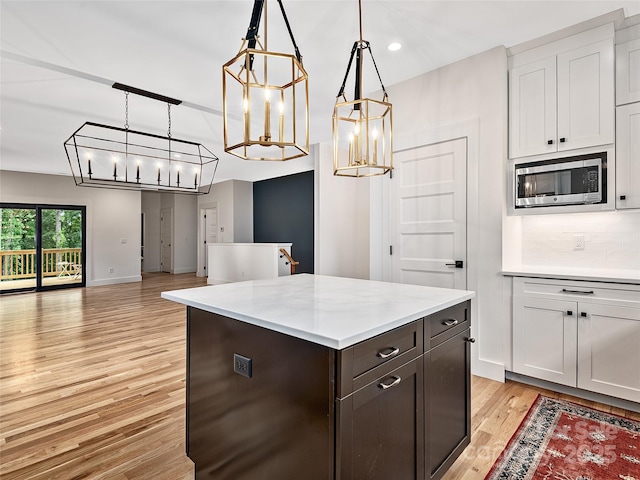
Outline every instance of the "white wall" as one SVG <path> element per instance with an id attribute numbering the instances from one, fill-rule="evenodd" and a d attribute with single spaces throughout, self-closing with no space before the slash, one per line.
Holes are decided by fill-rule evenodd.
<path id="1" fill-rule="evenodd" d="M 314 157 L 315 163 L 314 181 L 315 185 L 315 246 L 314 270 L 315 274 L 369 279 L 369 250 L 370 246 L 369 227 L 369 178 L 357 178 L 337 177 L 333 175 L 333 155 L 331 145 L 312 145 L 310 154 Z"/>
<path id="2" fill-rule="evenodd" d="M 196 215 L 197 246 L 204 241 L 202 237 L 202 230 L 197 223 L 202 217 L 202 211 L 207 208 L 217 208 L 218 222 L 218 243 L 253 243 L 253 183 L 236 180 L 228 180 L 223 182 L 213 184 L 209 193 L 197 196 Z M 204 275 L 204 256 L 203 249 L 197 247 L 196 251 L 197 271 L 198 275 Z"/>
<path id="3" fill-rule="evenodd" d="M 522 226 L 521 252 L 523 265 L 604 269 L 640 270 L 640 211 L 617 211 L 571 214 L 545 215 L 530 215 L 521 218 Z M 584 250 L 573 250 L 573 235 L 584 234 L 585 246 Z"/>
<path id="4" fill-rule="evenodd" d="M 86 244 L 87 248 L 85 269 L 87 286 L 91 286 L 140 281 L 140 248 L 141 230 L 140 226 L 141 198 L 140 192 L 84 187 L 77 187 L 72 177 L 3 171 L 0 174 L 0 201 L 18 203 L 62 204 L 67 205 L 86 206 L 87 235 Z M 113 272 L 108 272 L 111 267 Z"/>
<path id="5" fill-rule="evenodd" d="M 253 183 L 249 182 L 233 180 L 233 202 L 234 208 L 233 212 L 234 236 L 234 242 L 243 243 L 249 243 L 253 242 L 254 233 L 253 232 Z"/>
<path id="6" fill-rule="evenodd" d="M 143 272 L 159 272 L 161 260 L 160 239 L 160 219 L 161 199 L 160 194 L 153 192 L 141 192 L 141 207 L 144 214 L 145 232 L 145 244 L 144 251 Z"/>
<path id="7" fill-rule="evenodd" d="M 219 183 L 215 183 L 208 194 L 198 196 L 197 209 L 211 208 L 217 205 L 218 213 L 218 243 L 235 242 L 251 243 L 253 239 L 253 183 L 236 180 L 230 180 Z"/>
<path id="8" fill-rule="evenodd" d="M 477 132 L 475 151 L 470 153 L 468 171 L 468 288 L 477 292 L 472 305 L 473 335 L 478 339 L 472 350 L 473 355 L 472 370 L 476 374 L 499 380 L 504 380 L 504 358 L 503 337 L 504 324 L 502 262 L 502 217 L 506 184 L 507 150 L 507 55 L 503 46 L 488 51 L 392 86 L 387 89 L 394 111 L 394 133 L 412 141 L 414 146 L 426 143 L 434 131 L 444 130 Z M 389 237 L 380 219 L 387 215 L 384 204 L 372 196 L 372 237 L 376 250 L 372 250 L 372 273 L 388 278 L 388 244 L 380 240 Z"/>
<path id="9" fill-rule="evenodd" d="M 173 250 L 174 254 L 173 271 L 175 274 L 196 272 L 197 268 L 197 244 L 198 230 L 197 199 L 195 195 L 173 194 L 174 200 L 173 226 L 174 230 Z"/>

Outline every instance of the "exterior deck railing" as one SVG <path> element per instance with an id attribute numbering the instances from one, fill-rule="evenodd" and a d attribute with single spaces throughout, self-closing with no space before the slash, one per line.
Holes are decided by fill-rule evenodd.
<path id="1" fill-rule="evenodd" d="M 75 276 L 82 272 L 82 248 L 64 248 L 60 249 L 42 249 L 42 273 L 43 277 L 63 276 Z M 36 249 L 27 250 L 0 251 L 0 259 L 1 263 L 0 280 L 6 280 L 27 279 L 36 277 Z"/>

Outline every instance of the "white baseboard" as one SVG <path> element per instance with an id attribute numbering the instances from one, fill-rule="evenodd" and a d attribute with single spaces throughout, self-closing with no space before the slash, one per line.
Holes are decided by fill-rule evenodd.
<path id="1" fill-rule="evenodd" d="M 172 273 L 175 274 L 192 273 L 196 273 L 197 269 L 195 266 L 193 267 L 181 268 L 177 269 L 173 269 Z"/>
<path id="2" fill-rule="evenodd" d="M 94 286 L 102 286 L 115 284 L 128 283 L 139 282 L 143 280 L 141 275 L 135 276 L 123 277 L 102 279 L 87 281 L 87 287 Z"/>

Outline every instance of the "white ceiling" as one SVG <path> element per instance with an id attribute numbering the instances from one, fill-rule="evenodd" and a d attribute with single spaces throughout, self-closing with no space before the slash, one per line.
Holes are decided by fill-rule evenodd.
<path id="1" fill-rule="evenodd" d="M 114 81 L 178 99 L 186 103 L 172 108 L 172 136 L 199 142 L 221 157 L 216 182 L 232 178 L 251 181 L 312 169 L 309 157 L 282 163 L 243 161 L 222 152 L 221 65 L 236 55 L 249 23 L 253 4 L 252 0 L 202 1 L 57 1 L 1 0 L 0 5 L 1 34 L 0 107 L 0 169 L 71 175 L 62 143 L 86 121 L 124 126 L 124 93 L 109 87 Z M 626 17 L 640 13 L 640 1 L 547 1 L 363 0 L 363 37 L 370 42 L 382 79 L 387 86 L 500 45 L 509 47 L 623 7 Z M 332 108 L 345 72 L 353 42 L 359 38 L 357 0 L 284 0 L 284 5 L 310 79 L 311 143 L 330 143 Z M 133 129 L 165 135 L 167 131 L 167 105 L 144 97 L 129 95 L 129 125 Z M 268 1 L 269 50 L 293 52 L 276 2 Z M 365 75 L 365 91 L 376 90 L 378 80 Z M 400 52 L 388 52 L 386 46 L 393 40 L 404 44 Z"/>

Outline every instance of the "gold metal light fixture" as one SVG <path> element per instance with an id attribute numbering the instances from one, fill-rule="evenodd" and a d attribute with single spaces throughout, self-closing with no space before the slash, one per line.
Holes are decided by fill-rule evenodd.
<path id="1" fill-rule="evenodd" d="M 295 50 L 295 54 L 268 52 L 267 47 L 267 6 L 265 0 L 255 0 L 252 15 L 246 37 L 242 41 L 239 53 L 223 66 L 223 91 L 224 147 L 226 152 L 244 159 L 283 161 L 307 155 L 309 151 L 309 135 L 308 76 L 302 64 L 302 59 L 294 38 L 281 1 L 278 2 Z M 263 40 L 259 38 L 258 32 L 263 9 L 265 18 Z"/>
<path id="2" fill-rule="evenodd" d="M 354 42 L 344 79 L 335 103 L 332 121 L 334 176 L 366 177 L 386 174 L 393 169 L 393 145 L 392 106 L 388 99 L 388 95 L 383 84 L 368 41 L 362 39 L 362 6 L 359 0 L 359 15 L 360 39 Z M 365 49 L 369 51 L 373 65 L 382 89 L 381 101 L 362 97 L 363 58 Z M 348 101 L 344 92 L 354 58 L 355 58 L 355 87 L 353 100 Z"/>
<path id="3" fill-rule="evenodd" d="M 82 186 L 128 190 L 148 190 L 199 195 L 209 193 L 217 168 L 218 158 L 204 146 L 193 141 L 177 139 L 171 135 L 171 105 L 179 105 L 181 101 L 115 82 L 113 88 L 125 91 L 125 127 L 119 127 L 91 122 L 86 122 L 71 135 L 64 143 L 65 149 L 73 177 L 77 186 Z M 167 103 L 168 117 L 168 130 L 166 136 L 129 129 L 128 120 L 128 93 L 133 93 Z"/>

